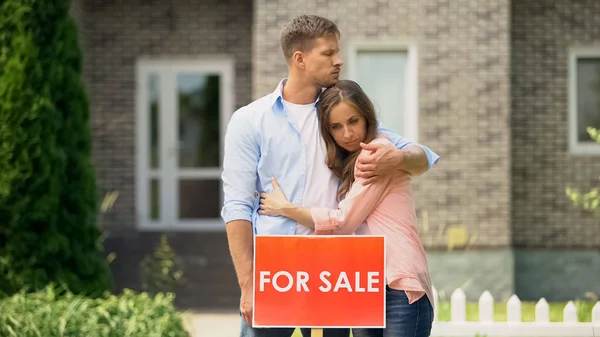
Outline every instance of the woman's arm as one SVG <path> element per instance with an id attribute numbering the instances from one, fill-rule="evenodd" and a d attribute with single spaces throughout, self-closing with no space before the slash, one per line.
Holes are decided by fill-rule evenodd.
<path id="1" fill-rule="evenodd" d="M 273 187 L 273 192 L 269 194 L 264 192 L 260 194 L 260 208 L 258 213 L 262 215 L 277 216 L 283 216 L 291 219 L 309 228 L 314 228 L 314 222 L 312 218 L 310 209 L 309 208 L 296 205 L 288 201 L 275 178 L 271 178 L 271 182 Z"/>
<path id="2" fill-rule="evenodd" d="M 391 177 L 386 177 L 370 184 L 364 184 L 364 179 L 357 177 L 344 200 L 341 201 L 337 209 L 320 208 L 318 207 L 309 208 L 296 205 L 289 202 L 278 185 L 276 180 L 272 179 L 274 192 L 269 194 L 265 193 L 261 193 L 261 197 L 259 214 L 279 216 L 285 216 L 305 226 L 315 229 L 317 233 L 328 233 L 332 230 L 334 234 L 352 234 L 364 221 L 380 202 L 383 198 L 387 188 L 391 181 Z M 369 154 L 364 149 L 360 156 Z"/>
<path id="3" fill-rule="evenodd" d="M 356 230 L 374 210 L 385 196 L 388 187 L 391 181 L 391 177 L 386 177 L 372 183 L 364 185 L 363 178 L 357 178 L 345 198 L 339 204 L 338 209 L 316 208 L 311 208 L 311 214 L 315 224 L 314 227 L 316 231 L 333 231 L 333 234 L 353 234 Z"/>
<path id="4" fill-rule="evenodd" d="M 284 209 L 282 213 L 283 216 L 291 219 L 304 226 L 314 229 L 315 227 L 315 223 L 312 217 L 310 208 L 300 206 L 291 204 L 291 207 Z"/>
<path id="5" fill-rule="evenodd" d="M 315 230 L 315 222 L 311 213 L 311 208 L 295 205 L 291 203 L 285 207 L 281 209 L 280 215 L 291 219 L 304 226 Z M 333 230 L 321 230 L 317 229 L 314 234 L 319 234 L 324 235 L 333 234 Z M 272 215 L 260 208 L 259 214 Z"/>

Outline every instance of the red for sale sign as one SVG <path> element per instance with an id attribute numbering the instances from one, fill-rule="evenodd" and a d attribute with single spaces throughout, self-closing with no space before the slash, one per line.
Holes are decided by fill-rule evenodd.
<path id="1" fill-rule="evenodd" d="M 255 237 L 254 270 L 254 302 L 253 327 L 310 327 L 315 328 L 338 327 L 362 327 L 385 328 L 385 238 L 381 236 L 259 236 Z"/>

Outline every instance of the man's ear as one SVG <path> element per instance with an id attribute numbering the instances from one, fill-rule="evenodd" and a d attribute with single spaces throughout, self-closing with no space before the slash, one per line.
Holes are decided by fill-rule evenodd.
<path id="1" fill-rule="evenodd" d="M 301 69 L 304 69 L 305 67 L 305 58 L 302 52 L 301 51 L 297 51 L 293 53 L 291 61 L 297 67 Z"/>

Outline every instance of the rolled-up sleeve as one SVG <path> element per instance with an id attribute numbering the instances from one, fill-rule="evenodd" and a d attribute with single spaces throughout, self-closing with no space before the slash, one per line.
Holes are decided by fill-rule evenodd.
<path id="1" fill-rule="evenodd" d="M 221 212 L 221 216 L 225 223 L 235 220 L 244 220 L 251 221 L 255 196 L 255 190 L 257 175 L 257 167 L 260 154 L 260 136 L 253 127 L 251 112 L 243 108 L 234 113 L 229 123 L 225 137 L 224 151 L 223 170 L 222 176 L 224 195 L 224 204 Z"/>
<path id="2" fill-rule="evenodd" d="M 380 134 L 384 134 L 394 145 L 396 148 L 401 149 L 405 147 L 410 144 L 415 144 L 421 147 L 425 151 L 428 161 L 428 170 L 435 164 L 439 161 L 439 155 L 434 152 L 427 147 L 423 145 L 409 141 L 405 140 L 404 138 L 393 131 L 387 128 L 380 123 L 379 122 L 377 132 Z"/>

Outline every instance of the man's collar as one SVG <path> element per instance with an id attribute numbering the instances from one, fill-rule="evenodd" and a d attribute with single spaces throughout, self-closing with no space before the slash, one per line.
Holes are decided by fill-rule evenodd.
<path id="1" fill-rule="evenodd" d="M 275 111 L 279 111 L 283 112 L 283 99 L 282 95 L 283 93 L 283 89 L 288 80 L 289 79 L 285 78 L 280 81 L 278 85 L 272 94 L 271 104 L 271 108 Z M 316 105 L 320 98 L 320 93 L 314 103 Z M 325 89 L 327 88 L 321 88 L 321 94 Z"/>
<path id="2" fill-rule="evenodd" d="M 287 78 L 283 78 L 279 83 L 275 90 L 272 94 L 271 107 L 273 111 L 280 112 L 278 111 L 284 112 L 282 99 L 283 88 L 286 82 L 287 82 Z"/>

